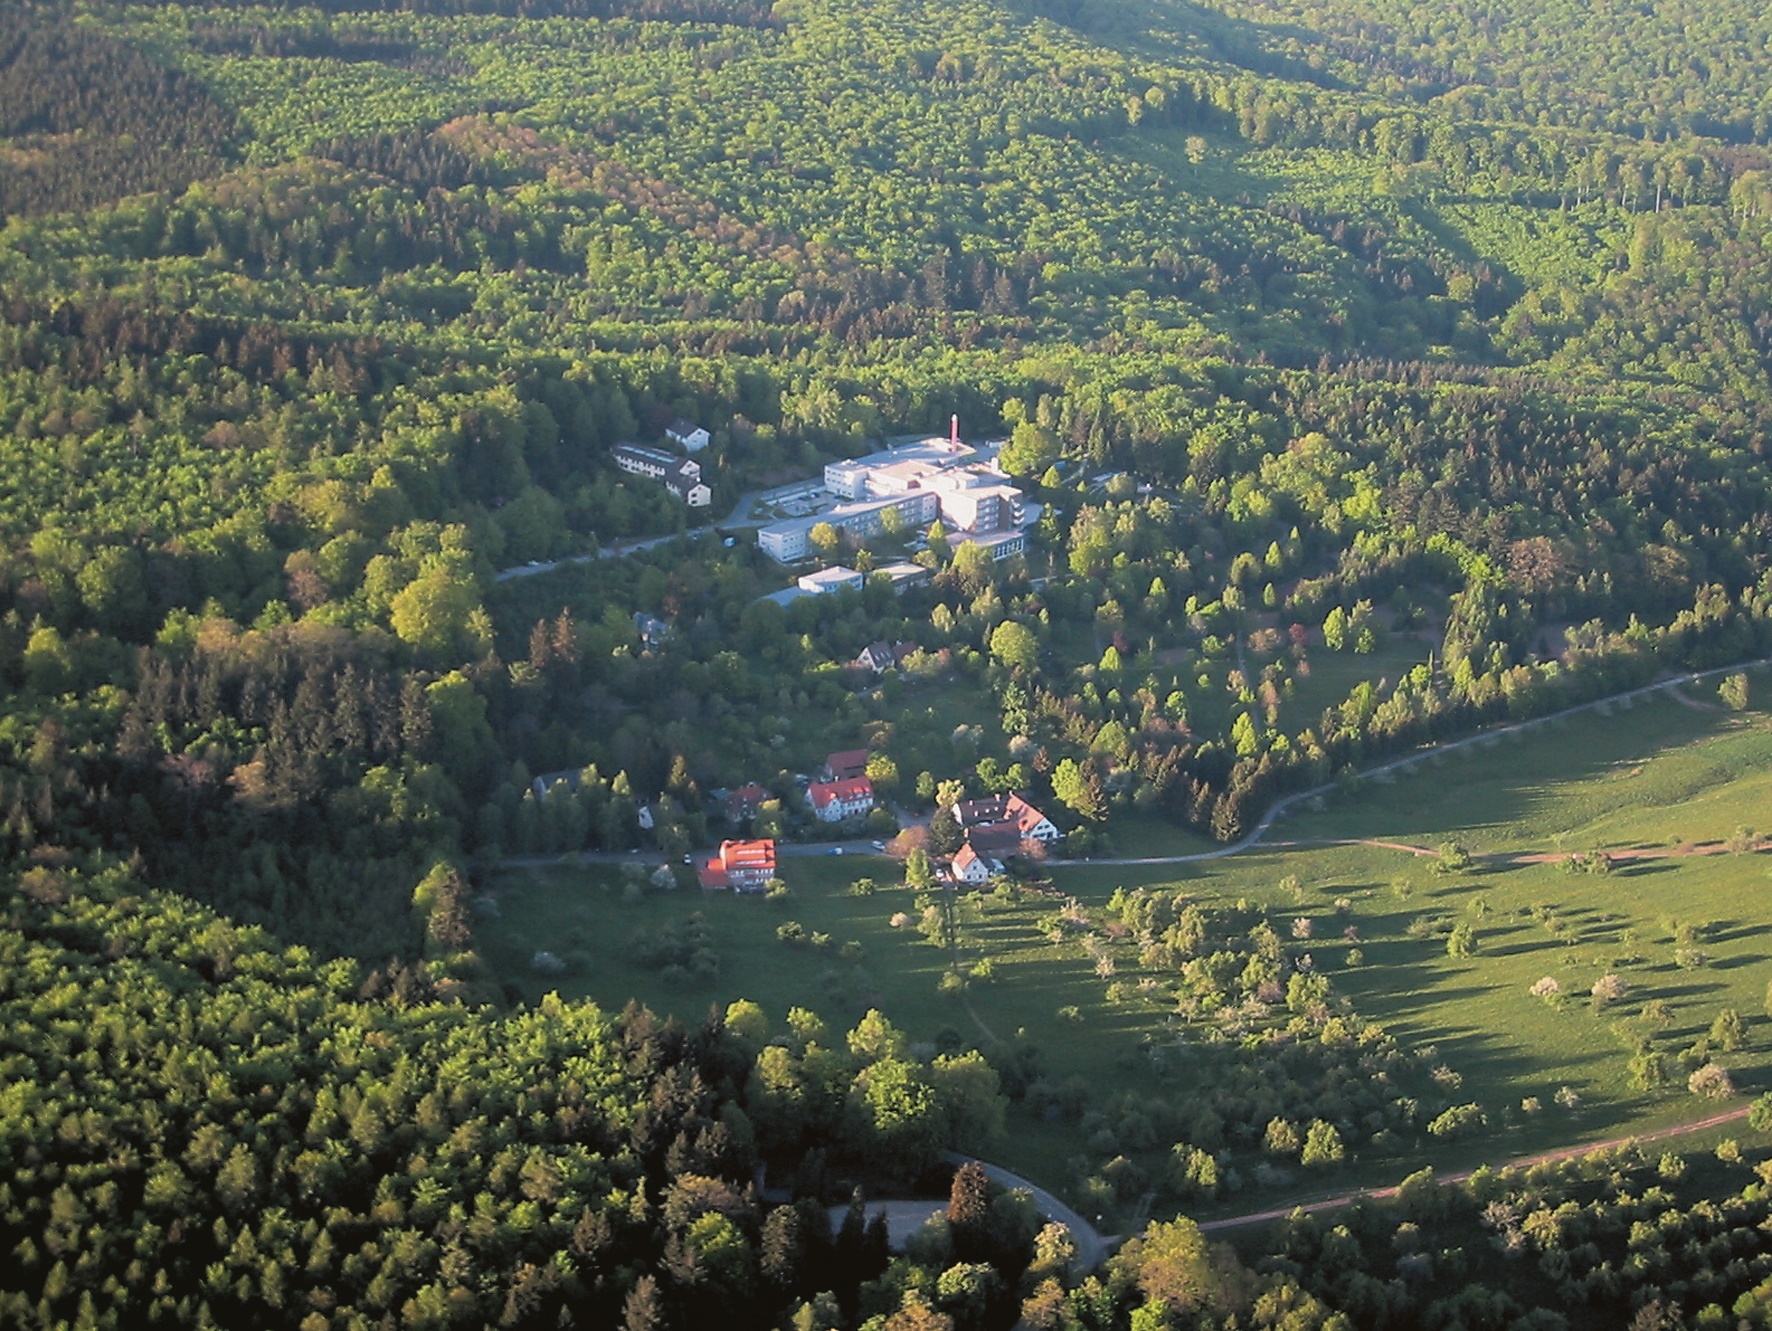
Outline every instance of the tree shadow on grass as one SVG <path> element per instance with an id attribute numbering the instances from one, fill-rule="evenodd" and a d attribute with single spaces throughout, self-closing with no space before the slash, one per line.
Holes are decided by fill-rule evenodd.
<path id="1" fill-rule="evenodd" d="M 1615 868 L 1611 871 L 1614 876 L 1626 878 L 1633 878 L 1673 872 L 1678 868 L 1677 864 L 1668 860 L 1630 862 L 1623 866 Z"/>
<path id="2" fill-rule="evenodd" d="M 1729 971 L 1748 966 L 1760 964 L 1767 960 L 1767 954 L 1758 954 L 1742 955 L 1712 960 L 1709 964 L 1709 969 L 1721 971 Z"/>
<path id="3" fill-rule="evenodd" d="M 1710 925 L 1706 935 L 1707 941 L 1720 944 L 1751 936 L 1757 936 L 1763 932 L 1765 926 L 1757 923 L 1745 923 L 1733 920 L 1715 921 Z"/>

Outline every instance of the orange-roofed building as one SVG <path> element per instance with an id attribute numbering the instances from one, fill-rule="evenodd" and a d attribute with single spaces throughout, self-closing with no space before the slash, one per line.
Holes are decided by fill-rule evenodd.
<path id="1" fill-rule="evenodd" d="M 728 889 L 741 892 L 761 891 L 768 880 L 776 875 L 777 862 L 775 841 L 771 839 L 749 841 L 722 841 L 718 855 L 698 868 L 698 877 L 704 889 Z"/>
<path id="2" fill-rule="evenodd" d="M 956 880 L 971 885 L 984 884 L 995 873 L 1001 872 L 1001 864 L 995 859 L 977 852 L 971 843 L 962 845 L 952 860 L 952 873 Z"/>
<path id="3" fill-rule="evenodd" d="M 869 753 L 867 749 L 833 752 L 828 756 L 826 764 L 829 782 L 839 782 L 853 780 L 865 776 Z"/>
<path id="4" fill-rule="evenodd" d="M 834 823 L 865 814 L 874 807 L 875 800 L 871 781 L 865 776 L 853 779 L 810 783 L 807 796 L 815 816 L 822 822 Z"/>

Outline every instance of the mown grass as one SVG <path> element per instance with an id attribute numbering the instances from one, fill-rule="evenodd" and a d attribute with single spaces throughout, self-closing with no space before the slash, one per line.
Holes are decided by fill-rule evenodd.
<path id="1" fill-rule="evenodd" d="M 1748 1048 L 1718 1055 L 1744 1093 L 1772 1086 L 1772 1025 L 1765 1013 L 1772 954 L 1762 929 L 1772 854 L 1689 854 L 1690 846 L 1722 842 L 1744 825 L 1772 832 L 1772 721 L 1762 707 L 1739 715 L 1709 706 L 1715 695 L 1693 688 L 1690 706 L 1666 698 L 1575 718 L 1435 760 L 1389 782 L 1372 780 L 1285 820 L 1271 835 L 1284 842 L 1221 861 L 1162 866 L 1062 865 L 1050 871 L 1056 896 L 1004 904 L 987 897 L 961 916 L 959 966 L 990 959 L 993 976 L 973 981 L 964 1001 L 937 992 L 952 958 L 891 918 L 915 910 L 890 861 L 859 857 L 784 859 L 794 897 L 784 903 L 680 891 L 624 900 L 615 871 L 594 868 L 506 874 L 496 885 L 501 914 L 481 925 L 481 950 L 494 974 L 532 999 L 549 988 L 618 1006 L 630 996 L 690 1020 L 739 996 L 754 998 L 779 1019 L 790 1004 L 818 1009 L 835 1028 L 877 1005 L 919 1041 L 933 1042 L 946 1029 L 986 1046 L 1024 1032 L 1039 1045 L 1047 1075 L 1106 1091 L 1164 1092 L 1143 1051 L 1170 1021 L 1168 1001 L 1135 988 L 1144 976 L 1130 942 L 1116 950 L 1119 1003 L 1078 944 L 1048 935 L 1049 918 L 1066 893 L 1098 908 L 1117 887 L 1154 886 L 1261 907 L 1285 937 L 1296 918 L 1310 921 L 1312 955 L 1357 1009 L 1463 1076 L 1457 1098 L 1480 1102 L 1491 1121 L 1487 1134 L 1428 1154 L 1362 1159 L 1304 1186 L 1320 1192 L 1392 1181 L 1423 1162 L 1450 1169 L 1695 1118 L 1715 1105 L 1688 1095 L 1679 1059 L 1725 1006 L 1748 1023 Z M 722 968 L 714 984 L 674 987 L 633 960 L 632 937 L 700 911 L 710 923 Z M 1073 1128 L 1020 1118 L 998 1154 L 1004 1163 L 1062 1189 L 1084 1147 Z M 1659 853 L 1600 875 L 1519 860 L 1522 855 L 1635 848 Z M 1200 844 L 1147 818 L 1115 832 L 1120 851 L 1188 853 Z M 1669 1055 L 1671 1085 L 1653 1093 L 1633 1087 L 1627 1064 L 1638 1031 Z M 1435 875 L 1432 857 L 1382 845 L 1322 843 L 1350 839 L 1433 849 L 1455 838 L 1475 857 L 1467 872 Z M 540 946 L 584 954 L 582 970 L 550 979 L 529 972 L 529 955 Z M 1610 973 L 1626 981 L 1626 998 L 1597 1013 L 1587 999 L 1594 981 Z M 1443 934 L 1459 920 L 1475 927 L 1479 949 L 1468 960 L 1449 957 Z M 775 928 L 788 919 L 831 937 L 827 947 L 781 943 Z M 1564 1000 L 1556 1006 L 1528 992 L 1545 975 L 1558 980 Z M 849 896 L 849 882 L 868 873 L 881 883 L 874 896 Z M 1654 999 L 1668 1005 L 1666 1022 L 1645 1026 L 1642 1008 Z M 846 940 L 862 945 L 858 961 L 837 955 Z M 1573 1110 L 1555 1103 L 1564 1086 L 1579 1099 Z M 1772 679 L 1759 672 L 1755 691 L 1772 696 Z M 1248 1209 L 1247 1194 L 1219 1209 Z"/>

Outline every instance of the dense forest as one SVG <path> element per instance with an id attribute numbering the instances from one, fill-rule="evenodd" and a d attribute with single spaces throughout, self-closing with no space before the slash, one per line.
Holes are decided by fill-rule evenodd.
<path id="1" fill-rule="evenodd" d="M 323 3 L 17 4 L 0 44 L 0 834 L 6 885 L 0 995 L 0 1325 L 705 1325 L 711 1309 L 773 1327 L 1324 1325 L 1611 1325 L 1635 1315 L 1764 1321 L 1763 1185 L 1629 1159 L 1411 1207 L 1289 1229 L 1281 1252 L 1239 1255 L 1162 1224 L 1086 1281 L 1021 1198 L 955 1182 L 950 1233 L 897 1258 L 841 1208 L 855 1187 L 947 1186 L 940 1151 L 987 1141 L 1004 1114 L 1082 1126 L 1115 1108 L 1103 1087 L 1057 1103 L 1025 1048 L 925 1048 L 876 1013 L 717 1011 L 691 1027 L 639 1010 L 520 1006 L 475 951 L 477 878 L 508 857 L 641 848 L 677 859 L 725 835 L 714 792 L 760 780 L 774 821 L 825 752 L 866 744 L 900 810 L 922 815 L 954 795 L 1025 789 L 1062 820 L 1071 857 L 1108 849 L 1131 819 L 1235 841 L 1275 801 L 1391 752 L 1772 649 L 1772 20 L 1744 0 L 1664 7 L 1060 0 L 332 0 Z M 1110 913 L 1163 952 L 1187 998 L 1257 1006 L 1276 1047 L 1215 1052 L 1213 1092 L 1136 1111 L 1185 1141 L 1173 1195 L 1216 1195 L 1219 1157 L 1316 1100 L 1338 1143 L 1422 1130 L 1420 1060 L 1315 987 L 1263 921 L 1128 896 Z M 914 556 L 931 582 L 777 603 L 785 576 L 727 516 L 746 495 L 958 417 L 1042 508 L 1025 554 L 1000 563 L 936 528 L 841 552 L 860 569 Z M 658 442 L 679 416 L 708 427 L 712 523 L 608 460 L 617 441 Z M 1444 1286 L 1507 1289 L 1505 1259 L 1537 1262 L 1553 1313 Z M 915 646 L 877 688 L 849 666 L 874 641 Z M 693 976 L 696 940 L 659 945 Z"/>

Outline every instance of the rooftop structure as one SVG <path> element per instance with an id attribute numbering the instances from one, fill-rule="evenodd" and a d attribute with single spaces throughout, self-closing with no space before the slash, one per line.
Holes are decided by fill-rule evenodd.
<path id="1" fill-rule="evenodd" d="M 898 562 L 876 568 L 872 576 L 886 576 L 891 579 L 893 591 L 901 593 L 911 588 L 928 583 L 931 579 L 930 570 L 919 565 L 907 562 Z"/>
<path id="2" fill-rule="evenodd" d="M 825 486 L 833 493 L 850 500 L 863 499 L 889 493 L 902 493 L 913 480 L 981 459 L 980 451 L 951 438 L 932 437 L 916 443 L 879 451 L 861 458 L 829 463 L 825 469 Z M 873 481 L 877 474 L 889 488 L 877 488 Z"/>
<path id="3" fill-rule="evenodd" d="M 851 589 L 859 589 L 865 584 L 865 576 L 854 569 L 839 565 L 799 577 L 796 584 L 803 590 L 816 596 Z"/>

